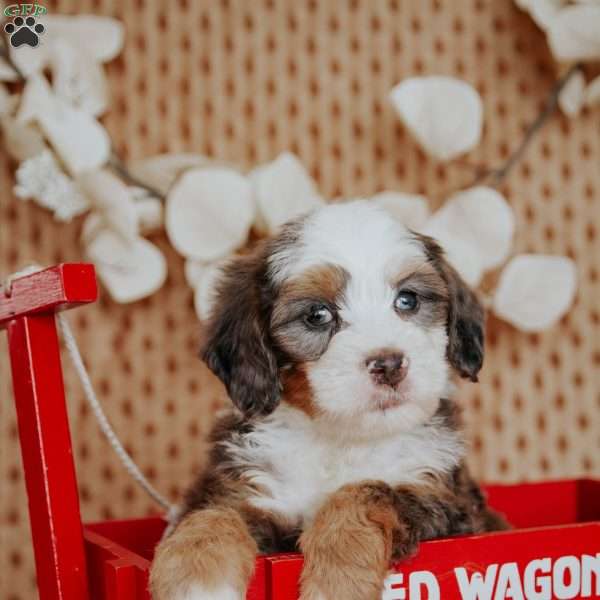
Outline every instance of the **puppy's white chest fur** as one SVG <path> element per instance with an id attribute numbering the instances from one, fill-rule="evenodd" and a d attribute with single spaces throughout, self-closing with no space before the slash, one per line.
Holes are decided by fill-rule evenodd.
<path id="1" fill-rule="evenodd" d="M 246 474 L 260 491 L 250 499 L 256 507 L 276 513 L 295 525 L 302 526 L 311 521 L 316 511 L 328 496 L 343 485 L 368 479 L 384 481 L 390 485 L 411 484 L 421 481 L 427 473 L 441 473 L 450 471 L 462 461 L 464 448 L 460 434 L 431 422 L 412 431 L 379 439 L 374 435 L 372 439 L 350 443 L 336 436 L 334 430 L 322 431 L 303 412 L 282 405 L 276 412 L 246 437 L 243 446 L 229 446 L 230 453 L 246 467 Z"/>

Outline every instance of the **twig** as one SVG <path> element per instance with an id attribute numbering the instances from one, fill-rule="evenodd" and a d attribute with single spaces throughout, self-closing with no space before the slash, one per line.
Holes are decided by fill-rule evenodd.
<path id="1" fill-rule="evenodd" d="M 528 127 L 521 142 L 503 164 L 496 168 L 492 169 L 483 169 L 477 165 L 475 178 L 469 187 L 482 183 L 487 183 L 493 186 L 499 186 L 508 175 L 524 154 L 536 134 L 549 120 L 556 110 L 558 105 L 558 99 L 561 92 L 575 74 L 581 71 L 583 65 L 579 64 L 574 64 L 554 85 L 549 94 L 543 109 L 533 122 Z"/>
<path id="2" fill-rule="evenodd" d="M 129 171 L 124 163 L 113 149 L 108 162 L 108 166 L 114 170 L 126 183 L 143 189 L 152 195 L 162 200 L 165 199 L 164 195 L 155 187 L 140 180 Z"/>

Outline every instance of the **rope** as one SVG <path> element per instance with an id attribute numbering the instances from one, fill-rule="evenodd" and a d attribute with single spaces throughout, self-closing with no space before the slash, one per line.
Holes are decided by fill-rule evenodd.
<path id="1" fill-rule="evenodd" d="M 173 523 L 177 517 L 179 510 L 177 506 L 172 504 L 159 492 L 151 484 L 127 452 L 110 423 L 102 407 L 94 390 L 76 341 L 65 313 L 57 313 L 57 319 L 64 343 L 83 388 L 85 397 L 93 413 L 102 432 L 125 468 L 130 475 L 156 503 L 165 509 L 169 523 Z M 20 271 L 9 276 L 2 286 L 6 293 L 10 294 L 12 282 L 16 279 L 43 269 L 37 265 L 31 265 Z"/>
<path id="2" fill-rule="evenodd" d="M 65 314 L 57 313 L 57 319 L 65 345 L 82 385 L 87 402 L 92 410 L 102 432 L 128 472 L 156 503 L 160 504 L 168 513 L 175 509 L 167 499 L 154 488 L 127 452 L 123 446 L 109 422 L 100 404 L 82 359 L 79 349 Z"/>

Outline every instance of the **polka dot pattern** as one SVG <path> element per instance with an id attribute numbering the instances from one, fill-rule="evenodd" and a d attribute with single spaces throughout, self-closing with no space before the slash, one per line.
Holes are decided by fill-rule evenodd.
<path id="1" fill-rule="evenodd" d="M 105 122 L 117 150 L 127 161 L 162 152 L 200 152 L 248 168 L 289 149 L 300 156 L 326 197 L 369 195 L 387 188 L 427 194 L 436 206 L 447 193 L 467 183 L 473 175 L 464 163 L 495 165 L 510 153 L 542 106 L 556 74 L 542 34 L 510 1 L 454 0 L 403 2 L 396 0 L 309 1 L 257 0 L 114 2 L 110 0 L 56 0 L 47 4 L 51 13 L 95 13 L 118 17 L 127 27 L 124 53 L 107 67 L 113 102 Z M 489 322 L 486 363 L 478 385 L 460 385 L 460 395 L 472 443 L 471 464 L 478 477 L 496 481 L 600 475 L 600 352 L 599 211 L 600 112 L 587 110 L 574 121 L 558 116 L 544 127 L 502 189 L 517 215 L 517 251 L 565 254 L 576 260 L 580 287 L 574 308 L 553 331 L 524 335 L 492 317 Z M 104 294 L 97 304 L 74 311 L 70 316 L 100 399 L 128 450 L 153 482 L 174 500 L 205 460 L 205 438 L 215 412 L 225 401 L 222 387 L 197 358 L 199 325 L 193 311 L 192 292 L 184 282 L 183 263 L 161 234 L 152 238 L 165 252 L 170 267 L 167 283 L 157 295 L 131 306 L 115 305 Z M 482 92 L 486 119 L 483 143 L 462 163 L 439 165 L 426 158 L 398 121 L 385 98 L 393 85 L 414 74 L 442 74 L 464 78 Z M 0 338 L 0 597 L 18 600 L 34 598 L 35 581 L 24 486 L 4 335 Z M 141 515 L 157 510 L 124 472 L 98 431 L 70 365 L 65 361 L 65 379 L 84 518 L 95 519 Z M 0 154 L 0 275 L 4 276 L 32 260 L 46 264 L 82 259 L 79 241 L 80 223 L 56 224 L 45 211 L 12 198 L 13 166 Z"/>

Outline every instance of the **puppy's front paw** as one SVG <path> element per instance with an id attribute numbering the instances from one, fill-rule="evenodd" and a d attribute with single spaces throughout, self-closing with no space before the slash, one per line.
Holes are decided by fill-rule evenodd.
<path id="1" fill-rule="evenodd" d="M 235 510 L 224 508 L 215 508 L 189 513 L 177 526 L 171 534 L 158 545 L 150 573 L 150 586 L 153 600 L 244 600 L 246 587 L 253 571 L 256 552 L 256 543 L 251 537 L 241 516 Z"/>
<path id="2" fill-rule="evenodd" d="M 300 600 L 331 600 L 325 594 L 320 591 L 316 589 L 310 590 L 303 590 L 300 596 Z"/>
<path id="3" fill-rule="evenodd" d="M 301 537 L 301 547 L 305 557 L 305 562 L 301 580 L 301 600 L 380 600 L 383 589 L 383 581 L 391 555 L 392 535 L 398 523 L 392 500 L 391 490 L 383 482 L 369 482 L 341 487 L 318 512 L 312 525 Z"/>
<path id="4" fill-rule="evenodd" d="M 199 584 L 193 584 L 190 586 L 177 592 L 172 600 L 244 600 L 244 595 L 242 594 L 229 584 L 225 584 L 209 589 Z"/>

